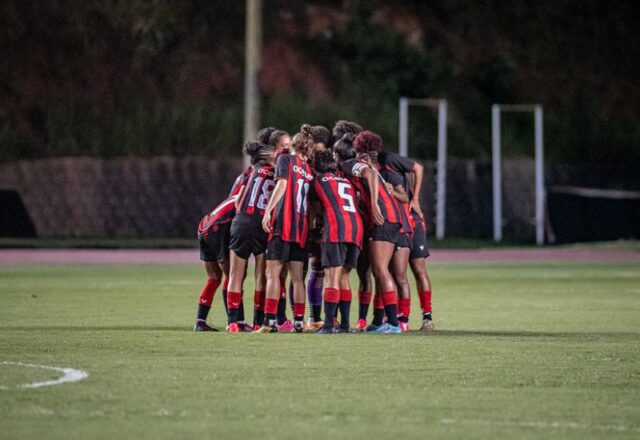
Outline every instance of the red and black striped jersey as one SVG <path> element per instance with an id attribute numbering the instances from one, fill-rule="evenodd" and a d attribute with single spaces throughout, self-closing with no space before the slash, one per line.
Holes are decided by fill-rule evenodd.
<path id="1" fill-rule="evenodd" d="M 358 201 L 355 190 L 348 179 L 329 173 L 316 175 L 313 188 L 313 194 L 322 204 L 324 213 L 323 242 L 340 243 L 351 243 L 361 247 L 364 236 L 364 228 L 362 219 L 357 208 Z"/>
<path id="2" fill-rule="evenodd" d="M 240 217 L 248 216 L 258 218 L 263 217 L 271 194 L 275 186 L 274 177 L 274 167 L 270 165 L 260 166 L 256 165 L 250 175 L 240 198 L 236 215 Z"/>
<path id="3" fill-rule="evenodd" d="M 307 199 L 310 183 L 313 179 L 312 171 L 307 161 L 296 155 L 283 154 L 278 157 L 276 166 L 275 177 L 276 182 L 281 179 L 285 179 L 287 183 L 285 192 L 276 209 L 272 221 L 273 231 L 271 236 L 280 235 L 283 241 L 298 243 L 301 247 L 305 247 L 308 233 L 308 220 Z"/>
<path id="4" fill-rule="evenodd" d="M 374 226 L 369 187 L 362 174 L 365 169 L 371 167 L 365 162 L 354 159 L 341 163 L 341 169 L 345 177 L 347 177 L 354 187 L 360 194 L 360 198 L 364 211 L 365 220 L 370 228 Z M 400 208 L 395 198 L 390 195 L 385 185 L 384 179 L 378 173 L 378 205 L 382 215 L 388 223 L 402 224 L 401 212 Z"/>
<path id="5" fill-rule="evenodd" d="M 413 220 L 410 214 L 410 207 L 409 203 L 406 203 L 399 200 L 395 199 L 400 208 L 401 218 L 401 228 L 400 232 L 412 235 L 414 229 Z M 378 166 L 377 168 L 382 178 L 394 187 L 401 186 L 405 189 L 405 178 L 390 168 L 386 167 L 381 168 Z"/>
<path id="6" fill-rule="evenodd" d="M 201 219 L 198 226 L 198 236 L 207 236 L 213 229 L 214 233 L 218 226 L 232 221 L 236 213 L 235 204 L 240 191 L 247 181 L 253 167 L 249 167 L 238 176 L 235 180 L 228 198 L 215 207 L 215 208 Z"/>

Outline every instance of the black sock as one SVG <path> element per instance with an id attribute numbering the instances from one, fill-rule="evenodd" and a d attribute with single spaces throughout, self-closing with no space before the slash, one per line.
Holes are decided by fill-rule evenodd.
<path id="1" fill-rule="evenodd" d="M 340 301 L 339 303 L 339 307 L 341 318 L 340 328 L 349 328 L 349 320 L 351 301 Z"/>
<path id="2" fill-rule="evenodd" d="M 263 325 L 270 326 L 276 321 L 276 315 L 274 314 L 266 313 L 264 318 Z"/>
<path id="3" fill-rule="evenodd" d="M 317 305 L 310 305 L 310 316 L 313 321 L 314 322 L 318 322 L 322 320 L 321 313 L 322 307 L 321 303 Z"/>
<path id="4" fill-rule="evenodd" d="M 240 322 L 245 322 L 244 303 L 245 302 L 241 301 L 239 307 L 237 317 L 237 321 Z"/>
<path id="5" fill-rule="evenodd" d="M 202 320 L 206 321 L 207 318 L 210 311 L 210 307 L 199 304 L 198 306 L 197 317 L 198 320 Z"/>
<path id="6" fill-rule="evenodd" d="M 336 303 L 329 302 L 325 301 L 324 303 L 325 307 L 325 316 L 324 327 L 333 327 L 333 319 L 335 315 L 337 308 L 338 304 Z"/>
<path id="7" fill-rule="evenodd" d="M 230 324 L 238 321 L 239 309 L 237 309 L 231 308 L 230 310 L 229 308 L 228 319 L 228 324 Z"/>
<path id="8" fill-rule="evenodd" d="M 227 299 L 227 290 L 222 290 L 223 300 L 223 302 L 225 310 L 225 314 L 229 315 L 228 314 Z"/>
<path id="9" fill-rule="evenodd" d="M 409 322 L 409 318 L 405 316 L 400 316 L 397 318 L 399 322 L 407 323 Z"/>
<path id="10" fill-rule="evenodd" d="M 430 312 L 426 313 L 423 313 L 423 320 L 432 320 L 432 313 Z"/>
<path id="11" fill-rule="evenodd" d="M 254 313 L 254 319 L 253 321 L 254 325 L 262 325 L 263 322 L 265 317 L 264 312 L 263 310 L 256 310 Z"/>
<path id="12" fill-rule="evenodd" d="M 378 326 L 382 325 L 385 313 L 385 309 L 380 309 L 374 308 L 372 324 Z"/>
<path id="13" fill-rule="evenodd" d="M 278 302 L 277 318 L 278 324 L 278 325 L 282 325 L 287 319 L 286 312 L 286 298 L 280 298 Z"/>
<path id="14" fill-rule="evenodd" d="M 366 320 L 368 313 L 369 308 L 369 304 L 359 304 L 359 319 L 361 319 Z"/>
<path id="15" fill-rule="evenodd" d="M 387 318 L 387 323 L 393 326 L 398 326 L 397 309 L 397 305 L 395 304 L 390 304 L 385 306 L 385 311 Z"/>

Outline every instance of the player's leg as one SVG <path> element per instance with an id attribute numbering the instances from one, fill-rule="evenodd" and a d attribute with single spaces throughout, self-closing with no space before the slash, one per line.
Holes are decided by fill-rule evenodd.
<path id="1" fill-rule="evenodd" d="M 358 258 L 356 269 L 359 281 L 358 295 L 359 309 L 359 313 L 357 325 L 358 330 L 363 331 L 366 329 L 367 325 L 366 321 L 372 297 L 372 286 L 370 264 L 370 259 L 368 249 L 368 243 L 366 240 L 363 249 Z"/>
<path id="2" fill-rule="evenodd" d="M 308 301 L 309 301 L 310 314 L 308 326 L 311 330 L 323 326 L 321 314 L 322 309 L 324 277 L 325 275 L 322 266 L 320 256 L 314 255 L 309 257 L 310 274 L 306 284 Z"/>
<path id="3" fill-rule="evenodd" d="M 415 277 L 421 309 L 423 314 L 423 319 L 422 330 L 428 332 L 433 331 L 435 328 L 432 315 L 432 291 L 430 278 L 428 274 L 426 263 L 426 258 L 416 258 L 410 260 L 410 266 Z"/>
<path id="4" fill-rule="evenodd" d="M 219 331 L 206 323 L 216 291 L 221 282 L 222 272 L 218 264 L 216 253 L 214 249 L 215 243 L 213 237 L 205 237 L 199 237 L 200 254 L 200 258 L 203 262 L 207 276 L 207 279 L 199 297 L 196 321 L 193 331 Z"/>
<path id="5" fill-rule="evenodd" d="M 382 333 L 400 332 L 397 316 L 397 293 L 395 284 L 389 268 L 395 246 L 394 242 L 379 240 L 372 240 L 370 243 L 370 252 L 372 272 L 376 282 L 376 295 L 382 299 L 387 320 L 386 324 L 372 331 Z"/>
<path id="6" fill-rule="evenodd" d="M 229 285 L 227 295 L 228 323 L 228 332 L 237 332 L 241 330 L 238 325 L 239 317 L 239 309 L 242 301 L 243 283 L 247 264 L 247 260 L 238 255 L 235 250 L 231 250 L 230 255 L 230 266 Z"/>
<path id="7" fill-rule="evenodd" d="M 410 288 L 407 276 L 407 270 L 409 265 L 410 247 L 396 247 L 391 264 L 391 271 L 399 293 L 398 314 L 398 320 L 403 331 L 408 331 L 408 324 L 409 320 L 411 299 L 410 292 Z"/>
<path id="8" fill-rule="evenodd" d="M 255 331 L 261 326 L 264 321 L 264 309 L 266 293 L 266 276 L 265 272 L 266 268 L 266 262 L 265 253 L 260 254 L 255 256 L 255 282 L 253 327 Z"/>
<path id="9" fill-rule="evenodd" d="M 294 313 L 294 330 L 299 333 L 303 331 L 304 327 L 304 316 L 306 299 L 306 295 L 304 281 L 304 261 L 289 261 L 287 264 L 293 287 Z M 293 243 L 291 246 L 295 246 Z"/>
<path id="10" fill-rule="evenodd" d="M 340 299 L 340 282 L 342 267 L 340 266 L 324 267 L 325 278 L 324 276 L 324 299 L 325 319 L 322 328 L 318 329 L 318 333 L 325 334 L 335 333 L 334 323 L 334 319 Z"/>
<path id="11" fill-rule="evenodd" d="M 287 304 L 287 293 L 286 288 L 287 284 L 286 282 L 288 275 L 288 270 L 286 265 L 283 265 L 280 276 L 280 294 L 278 302 L 277 317 L 278 330 L 288 332 L 293 330 L 293 324 L 288 320 L 286 312 Z"/>

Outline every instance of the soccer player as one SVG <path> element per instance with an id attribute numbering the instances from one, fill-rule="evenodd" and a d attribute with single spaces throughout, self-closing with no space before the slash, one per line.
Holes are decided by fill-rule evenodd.
<path id="1" fill-rule="evenodd" d="M 337 164 L 331 151 L 315 153 L 314 167 L 317 174 L 313 185 L 312 198 L 320 201 L 324 222 L 321 251 L 321 263 L 324 269 L 325 277 L 324 295 L 325 315 L 324 325 L 317 332 L 322 334 L 350 332 L 349 319 L 352 292 L 349 281 L 349 275 L 352 268 L 356 266 L 364 236 L 364 228 L 362 220 L 357 208 L 357 199 L 355 191 L 348 179 L 336 175 Z M 337 330 L 334 326 L 334 319 L 338 306 L 340 310 L 341 321 Z"/>
<path id="2" fill-rule="evenodd" d="M 378 154 L 382 147 L 382 141 L 379 136 L 372 134 L 365 137 L 363 141 L 359 143 L 356 149 L 357 153 L 357 158 L 366 162 L 377 170 L 385 181 L 388 191 L 396 200 L 400 208 L 401 220 L 401 228 L 395 244 L 395 248 L 391 263 L 391 272 L 399 292 L 398 318 L 402 331 L 408 331 L 408 324 L 410 312 L 410 289 L 407 277 L 412 241 L 413 228 L 410 221 L 409 204 L 409 198 L 404 189 L 402 176 L 387 167 L 381 168 L 378 159 Z"/>
<path id="3" fill-rule="evenodd" d="M 369 256 L 371 267 L 376 283 L 376 295 L 381 302 L 387 317 L 387 323 L 382 322 L 383 316 L 379 315 L 375 316 L 371 326 L 368 330 L 373 333 L 401 333 L 397 317 L 397 293 L 395 284 L 389 268 L 400 227 L 401 217 L 400 210 L 394 198 L 389 194 L 384 181 L 376 170 L 363 161 L 357 160 L 355 147 L 360 143 L 365 142 L 367 134 L 361 132 L 353 139 L 353 134 L 347 134 L 333 146 L 338 159 L 341 170 L 361 195 L 361 200 L 364 204 L 364 212 L 365 222 L 368 226 Z"/>
<path id="4" fill-rule="evenodd" d="M 435 326 L 432 316 L 432 288 L 430 278 L 427 270 L 426 259 L 430 256 L 426 238 L 426 222 L 419 203 L 424 171 L 423 166 L 413 160 L 394 153 L 380 150 L 378 158 L 381 167 L 391 169 L 399 173 L 403 180 L 403 185 L 410 199 L 410 213 L 413 226 L 413 241 L 410 256 L 410 266 L 415 278 L 421 307 L 423 314 L 423 321 L 421 329 L 425 332 L 430 332 L 434 330 Z M 413 184 L 411 185 L 406 174 L 413 174 Z"/>
<path id="5" fill-rule="evenodd" d="M 248 258 L 253 254 L 255 258 L 254 324 L 261 322 L 265 293 L 265 280 L 264 271 L 265 263 L 264 254 L 267 238 L 267 234 L 261 229 L 261 222 L 268 200 L 275 185 L 273 180 L 274 174 L 273 166 L 275 147 L 252 141 L 245 144 L 245 151 L 251 158 L 253 169 L 236 203 L 236 215 L 231 224 L 230 239 L 229 247 L 231 251 L 229 286 L 227 297 L 228 321 L 228 332 L 239 332 L 238 319 L 238 310 L 242 300 L 242 286 L 246 271 Z"/>
<path id="6" fill-rule="evenodd" d="M 220 284 L 222 276 L 224 273 L 223 292 L 225 307 L 227 300 L 226 295 L 229 276 L 229 244 L 231 223 L 235 214 L 235 204 L 239 194 L 247 180 L 252 169 L 251 165 L 237 177 L 227 199 L 218 205 L 201 220 L 198 226 L 198 240 L 200 248 L 200 258 L 204 263 L 208 278 L 206 283 L 200 295 L 196 323 L 193 331 L 218 331 L 217 329 L 208 325 L 206 321 L 217 289 Z M 244 311 L 242 306 L 240 316 L 244 321 Z"/>
<path id="7" fill-rule="evenodd" d="M 313 149 L 313 140 L 311 134 L 311 127 L 305 124 L 292 140 L 293 154 L 289 155 L 285 154 L 278 156 L 275 175 L 276 186 L 269 200 L 262 223 L 263 229 L 270 234 L 266 254 L 267 297 L 265 303 L 265 319 L 262 327 L 257 331 L 263 333 L 277 331 L 276 324 L 277 305 L 280 292 L 280 276 L 282 268 L 286 263 L 294 286 L 294 330 L 302 333 L 304 326 L 305 292 L 304 287 L 304 263 L 307 258 L 306 248 L 308 231 L 307 197 L 310 183 L 314 179 L 308 162 Z M 277 206 L 277 212 L 273 216 L 273 211 Z"/>

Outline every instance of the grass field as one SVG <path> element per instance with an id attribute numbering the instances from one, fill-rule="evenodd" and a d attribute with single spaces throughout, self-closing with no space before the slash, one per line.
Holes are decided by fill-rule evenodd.
<path id="1" fill-rule="evenodd" d="M 416 332 L 400 335 L 195 334 L 191 329 L 203 276 L 200 266 L 168 266 L 0 267 L 0 434 L 0 438 L 93 439 L 133 438 L 344 439 L 367 438 L 640 438 L 640 267 L 636 264 L 486 264 L 439 264 L 431 265 L 438 332 L 427 337 Z M 83 369 L 90 374 L 86 380 L 33 389 L 17 388 L 19 384 L 56 378 L 60 373 L 1 362 L 16 362 Z M 223 326 L 222 306 L 217 295 L 212 323 Z M 420 320 L 414 303 L 413 328 Z"/>

